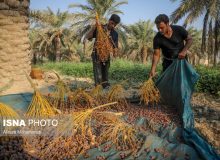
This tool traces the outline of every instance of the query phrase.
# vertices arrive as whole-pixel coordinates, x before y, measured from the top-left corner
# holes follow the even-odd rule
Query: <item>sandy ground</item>
[[[1,97],[3,95],[16,94],[29,92],[32,93],[34,92],[34,90],[31,86],[28,80],[24,81],[21,83],[20,81],[19,83],[13,82],[12,85],[5,90],[0,93]],[[44,72],[43,77],[43,79],[32,79],[32,81],[34,84],[38,89],[42,88],[46,88],[50,86],[55,85],[58,79],[55,73],[53,72]],[[85,84],[85,82],[91,86],[93,85],[93,83],[92,79],[88,78],[77,78],[69,76],[61,76],[61,78],[65,83],[70,84],[76,84],[80,85],[81,84]]]

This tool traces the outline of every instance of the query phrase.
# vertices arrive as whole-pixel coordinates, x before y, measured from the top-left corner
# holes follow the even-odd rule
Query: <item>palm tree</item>
[[[80,44],[80,40],[76,33],[76,30],[72,30],[70,34],[66,35],[63,40],[66,46],[67,47],[63,48],[63,58],[69,61],[84,61],[90,58],[90,53],[91,55],[93,43],[91,42],[87,43],[86,46],[88,47],[84,47],[84,46],[81,42]],[[72,32],[72,36],[71,34]]]
[[[37,45],[36,41],[39,37],[40,33],[39,30],[38,30],[34,28],[30,28],[29,31],[29,36],[31,48],[31,50],[32,64],[36,65],[35,64],[40,61],[40,62],[44,62],[43,61],[44,53],[43,55],[39,49],[39,44]]]
[[[214,38],[215,42],[214,47],[214,66],[218,65],[217,64],[217,60],[218,54],[220,50],[219,48],[220,42],[220,11],[218,10],[217,18],[215,19],[214,34]],[[220,3],[219,1],[219,5],[220,6]],[[220,9],[220,7],[219,6],[219,9]]]
[[[61,47],[66,45],[63,42],[63,38],[64,38],[66,34],[64,33],[72,33],[70,32],[69,32],[67,27],[68,25],[69,15],[67,11],[66,12],[62,12],[58,9],[59,10],[55,13],[48,7],[49,8],[45,11],[31,11],[31,12],[30,16],[35,28],[39,28],[40,32],[39,33],[38,38],[35,43],[35,46],[38,45],[38,49],[47,52],[52,53],[53,58],[56,62],[56,60],[60,61],[61,59]]]
[[[130,54],[131,50],[128,37],[127,33],[123,31],[123,33],[120,29],[120,31],[118,31],[120,35],[119,40],[119,55],[117,55],[124,58],[128,58],[128,57]]]
[[[204,15],[203,22],[203,30],[202,41],[201,50],[203,54],[205,53],[207,46],[206,48],[207,42],[206,44],[207,32],[208,24],[214,23],[215,24],[213,29],[214,37],[214,42],[215,40],[214,47],[214,65],[216,65],[216,60],[218,53],[219,49],[218,45],[219,41],[218,36],[220,32],[219,30],[220,26],[220,1],[218,0],[208,0],[210,1],[204,0],[182,0],[180,6],[173,12],[171,16],[171,20],[175,23],[181,19],[182,18],[186,16],[186,18],[184,24],[185,25],[192,23],[194,20],[202,15]],[[176,0],[171,0],[174,1],[178,1]]]
[[[202,31],[195,29],[197,28],[189,27],[191,28],[187,28],[189,29],[187,30],[192,37],[193,39],[193,43],[189,50],[190,54],[189,55],[189,61],[192,62],[190,63],[194,65],[198,64],[198,61],[201,57],[202,59],[202,54],[200,52],[202,51],[200,50],[202,35]]]
[[[154,34],[153,28],[154,24],[149,20],[147,21],[140,21],[132,25],[128,26],[128,29],[130,37],[131,43],[130,41],[131,49],[131,50],[135,50],[138,55],[140,55],[141,59],[144,65],[145,63],[146,65],[148,54],[148,50],[152,45],[153,38]]]
[[[28,35],[29,22],[28,19],[29,10],[29,6],[30,0],[14,0],[12,1],[6,0],[0,2],[0,33],[1,31],[0,38],[0,65],[1,63],[0,72],[0,86],[2,86],[12,79],[14,79],[14,82],[10,89],[13,91],[14,87],[22,89],[22,88],[28,87],[28,83],[25,76],[24,71],[30,73],[31,68],[30,63],[30,45]]]
[[[211,20],[209,24],[208,39],[207,47],[208,61],[208,65],[210,61],[210,58],[213,54],[214,50],[213,49],[213,41],[214,43],[213,39],[214,41],[213,36],[213,31],[212,22]]]
[[[124,4],[127,4],[127,0],[118,1],[116,0],[104,0],[106,1],[100,0],[87,0],[87,4],[86,5],[80,4],[72,4],[68,6],[71,8],[78,8],[82,10],[82,11],[74,13],[73,16],[75,20],[75,21],[73,24],[73,26],[78,26],[79,30],[78,32],[80,37],[81,37],[90,29],[92,25],[95,25],[95,20],[96,12],[97,12],[100,18],[101,23],[106,23],[107,21],[107,17],[108,17],[112,14],[120,14],[124,13],[122,11],[118,9],[118,7]]]

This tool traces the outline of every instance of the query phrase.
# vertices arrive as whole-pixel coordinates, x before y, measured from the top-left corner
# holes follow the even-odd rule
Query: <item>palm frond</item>
[[[194,1],[196,0],[182,0],[180,6],[173,12],[172,13],[170,17],[170,20],[174,23],[176,23],[178,21],[187,14],[194,5],[200,5]]]
[[[194,9],[190,11],[186,18],[184,22],[184,26],[185,26],[192,23],[194,21],[200,16],[203,14],[203,10],[196,7]],[[199,6],[197,7],[201,7],[203,6]]]
[[[71,4],[67,7],[72,8],[80,8],[82,10],[87,11],[91,11],[94,9],[92,8],[91,7],[87,5],[77,4]]]
[[[128,4],[128,1],[127,0],[123,0],[123,1],[113,3],[112,6],[114,8],[116,8],[122,5],[127,4]]]

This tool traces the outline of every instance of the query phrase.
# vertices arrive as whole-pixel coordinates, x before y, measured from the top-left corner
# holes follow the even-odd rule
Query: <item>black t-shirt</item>
[[[159,31],[154,38],[153,43],[153,48],[156,49],[161,49],[162,51],[163,56],[166,58],[177,58],[179,53],[181,52],[184,47],[184,40],[186,40],[188,33],[183,27],[175,25],[171,25],[171,27],[173,31],[172,36],[169,38],[164,37]]]
[[[113,47],[114,48],[118,48],[118,34],[115,30],[111,30],[110,32],[111,40]],[[93,33],[93,38],[96,38],[97,33],[97,29],[95,29]],[[102,25],[104,30],[107,30],[107,25]]]

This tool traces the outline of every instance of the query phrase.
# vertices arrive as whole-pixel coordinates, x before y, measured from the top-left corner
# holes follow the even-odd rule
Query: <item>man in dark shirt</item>
[[[93,49],[92,55],[91,55],[93,63],[93,68],[95,85],[102,84],[103,88],[106,88],[110,86],[109,82],[108,81],[108,75],[110,64],[110,56],[109,59],[107,61],[103,62],[102,62],[98,56],[95,45],[96,45],[96,41],[95,41]],[[104,30],[104,31],[109,37],[111,43],[114,49],[113,50],[113,56],[116,56],[117,52],[118,44],[118,34],[115,30],[116,25],[120,23],[120,18],[118,15],[114,14],[112,14],[107,24],[103,25],[102,26]],[[97,30],[96,26],[93,26],[86,36],[85,39],[91,40],[97,36]]]
[[[156,17],[155,22],[156,25],[159,32],[158,32],[154,38],[153,43],[154,52],[151,70],[150,75],[150,77],[154,77],[156,72],[156,67],[158,62],[160,58],[160,50],[162,50],[163,58],[162,67],[163,65],[163,71],[164,71],[172,64],[173,60],[177,58],[182,59],[186,58],[186,53],[192,43],[192,39],[190,35],[188,33],[183,27],[175,25],[169,25],[169,20],[168,16],[164,14],[161,14]]]

